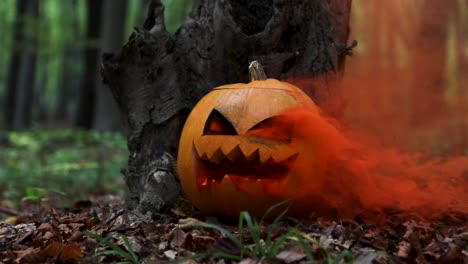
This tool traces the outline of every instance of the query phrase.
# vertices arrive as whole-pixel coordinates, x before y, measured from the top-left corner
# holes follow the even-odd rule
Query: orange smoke
[[[423,151],[435,156],[468,155],[468,74],[468,57],[466,52],[468,45],[468,6],[465,1],[449,0],[445,1],[431,0],[395,0],[389,1],[353,0],[351,23],[351,39],[356,39],[359,44],[353,51],[353,57],[347,59],[345,67],[345,77],[341,89],[336,95],[344,98],[347,107],[341,121],[369,134],[378,135],[379,142],[387,146],[397,147],[402,150]]]
[[[318,186],[313,195],[322,198],[323,202],[336,208],[340,217],[351,217],[368,213],[369,220],[377,221],[376,216],[381,216],[390,211],[402,211],[429,218],[435,218],[451,211],[468,214],[468,193],[466,189],[468,181],[468,157],[459,157],[446,160],[439,159],[423,160],[420,155],[405,153],[394,148],[385,148],[369,141],[358,135],[344,130],[336,121],[300,108],[294,108],[283,113],[282,126],[291,128],[295,135],[297,147],[303,149],[300,155],[308,155],[325,169],[323,174],[301,175],[309,180],[308,186]],[[306,161],[302,164],[294,164],[306,172],[312,163]],[[306,186],[298,186],[299,191]],[[318,216],[324,212],[317,212]]]
[[[335,88],[333,98],[344,98],[344,111],[337,109],[339,121],[316,115],[300,109],[292,109],[284,114],[289,125],[294,125],[310,151],[311,156],[318,155],[319,162],[326,164],[327,171],[322,176],[326,182],[318,191],[324,200],[340,209],[341,215],[353,216],[369,211],[384,213],[391,209],[414,213],[429,218],[438,217],[453,210],[468,215],[468,74],[468,58],[466,51],[468,44],[467,4],[463,1],[417,0],[413,1],[399,0],[389,1],[353,0],[351,26],[352,32],[351,39],[356,39],[359,44],[353,51],[353,57],[346,60],[344,80],[340,88]],[[305,168],[309,164],[301,164]],[[307,89],[311,87],[298,86]]]

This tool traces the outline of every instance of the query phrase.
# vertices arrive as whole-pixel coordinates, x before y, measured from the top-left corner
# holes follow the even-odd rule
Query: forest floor
[[[215,218],[201,215],[187,201],[181,200],[176,208],[160,214],[144,214],[128,211],[123,204],[125,185],[118,169],[125,166],[127,157],[126,140],[121,135],[69,130],[31,131],[0,134],[0,263],[157,263],[178,261],[188,263],[338,263],[468,263],[468,215],[448,215],[438,221],[427,221],[402,214],[395,214],[385,219],[385,224],[375,226],[359,219],[343,221],[328,221],[321,219],[300,220],[281,216],[274,222],[257,221],[245,213],[241,214],[239,223],[226,223]]]
[[[181,261],[185,263],[376,263],[468,263],[468,220],[466,216],[454,215],[448,216],[437,222],[429,222],[421,220],[410,220],[404,215],[396,215],[380,226],[352,221],[299,220],[285,217],[272,223],[260,222],[251,219],[247,213],[243,215],[243,225],[221,223],[216,218],[202,216],[185,201],[181,201],[177,208],[161,214],[140,214],[126,210],[119,196],[106,195],[79,201],[69,208],[55,208],[48,202],[23,202],[19,210],[8,208],[0,208],[0,238],[0,263],[155,263]]]

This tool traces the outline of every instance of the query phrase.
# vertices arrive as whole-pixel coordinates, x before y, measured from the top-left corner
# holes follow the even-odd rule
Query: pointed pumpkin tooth
[[[217,164],[222,163],[220,162],[226,158],[224,154],[220,148],[218,148],[212,155],[209,159],[210,162]]]
[[[246,160],[253,163],[260,163],[260,157],[259,150],[257,149],[248,156],[246,156]]]
[[[253,155],[259,155],[258,153],[254,153],[259,151],[258,149],[258,145],[250,143],[251,142],[245,142],[242,144],[240,144],[240,149],[245,157],[249,157]],[[248,158],[247,158],[248,160],[250,159]]]
[[[196,140],[194,140],[194,145],[198,155],[201,157],[205,154],[208,157],[207,160],[210,159],[219,148],[220,144],[219,145],[220,140],[216,137],[214,137],[208,138],[204,136],[200,137]]]
[[[244,155],[241,150],[239,146],[236,146],[233,150],[226,155],[227,158],[232,161],[238,160],[244,158],[245,158]]]
[[[226,156],[236,148],[238,148],[239,144],[239,140],[237,140],[237,137],[231,137],[227,136],[222,139],[222,142],[219,142],[219,146],[221,146],[221,149]]]
[[[199,158],[200,157],[202,159],[207,160],[208,158],[208,156],[205,150],[201,150],[200,147],[199,141],[198,140],[194,140],[193,145],[195,151]]]
[[[272,153],[272,157],[275,162],[278,163],[282,162],[288,159],[297,154],[297,151],[289,147],[288,147],[284,146],[286,147],[281,147],[281,148],[277,150]]]
[[[201,154],[203,155],[197,155],[203,160],[209,160],[208,155],[205,153]]]
[[[269,148],[259,148],[260,158],[260,163],[263,164],[270,159],[271,159],[272,155],[272,150]]]

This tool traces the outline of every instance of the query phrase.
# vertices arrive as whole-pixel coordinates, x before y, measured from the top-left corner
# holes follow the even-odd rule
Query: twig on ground
[[[19,214],[19,212],[14,209],[0,206],[0,213],[1,213],[13,216],[18,216]]]

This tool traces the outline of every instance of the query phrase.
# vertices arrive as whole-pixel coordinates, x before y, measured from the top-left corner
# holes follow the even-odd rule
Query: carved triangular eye
[[[292,137],[292,128],[286,124],[283,116],[275,116],[266,119],[258,123],[249,130],[247,134],[260,137],[267,138],[284,141],[290,142]]]
[[[209,116],[205,125],[203,135],[238,135],[237,132],[233,126],[221,113],[216,110],[213,110]]]

